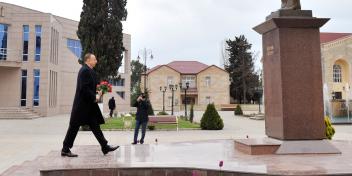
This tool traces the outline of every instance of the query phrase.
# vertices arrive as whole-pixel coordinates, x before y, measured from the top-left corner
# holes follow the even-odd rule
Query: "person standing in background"
[[[137,99],[136,103],[133,106],[137,108],[136,117],[136,122],[134,134],[134,139],[132,143],[132,145],[134,145],[138,143],[138,140],[137,140],[140,127],[142,126],[142,135],[140,140],[140,144],[142,144],[144,143],[144,139],[145,137],[147,124],[149,120],[148,115],[148,107],[149,107],[145,94],[142,93]]]
[[[113,96],[109,101],[108,103],[110,111],[110,116],[112,119],[114,111],[116,108],[115,100]]]

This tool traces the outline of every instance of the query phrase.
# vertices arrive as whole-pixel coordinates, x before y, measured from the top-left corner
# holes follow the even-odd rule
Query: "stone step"
[[[41,162],[46,161],[49,159],[43,156],[40,156],[35,159],[31,161],[24,161],[21,165],[17,165],[12,167],[8,169],[0,175],[3,176],[40,176],[39,169]]]
[[[35,114],[33,112],[25,111],[21,111],[17,112],[11,111],[3,112],[5,111],[0,111],[0,114]]]
[[[35,112],[25,111],[0,111],[0,114],[32,114]]]
[[[39,116],[24,117],[1,117],[0,115],[0,119],[5,120],[30,120],[40,118]]]
[[[30,111],[23,109],[19,109],[21,110],[0,110],[0,119],[30,119],[39,118],[40,116],[40,115]]]

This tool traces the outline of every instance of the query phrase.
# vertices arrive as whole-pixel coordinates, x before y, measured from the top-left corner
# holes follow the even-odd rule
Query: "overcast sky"
[[[173,60],[197,60],[207,64],[211,64],[220,65],[222,44],[225,39],[233,38],[239,35],[244,34],[253,45],[253,51],[257,53],[261,53],[261,36],[251,29],[263,21],[270,12],[280,8],[281,0],[128,0],[128,15],[127,20],[124,24],[124,32],[132,35],[132,58],[137,58],[138,51],[145,47],[152,50],[154,55],[154,60],[148,60],[148,68],[160,64],[166,64]],[[306,9],[313,10],[313,15],[317,17],[325,17],[332,18],[330,22],[322,28],[322,32],[345,32],[352,33],[352,0],[301,0],[302,9]],[[79,21],[83,0],[1,0],[3,1],[68,18]]]

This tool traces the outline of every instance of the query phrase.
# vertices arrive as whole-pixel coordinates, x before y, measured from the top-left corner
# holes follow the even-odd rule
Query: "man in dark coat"
[[[77,157],[78,155],[72,153],[69,149],[73,147],[73,144],[79,130],[80,126],[84,125],[88,125],[98,141],[100,143],[102,151],[104,155],[115,150],[120,146],[112,147],[107,144],[108,142],[105,138],[100,128],[100,124],[105,124],[104,119],[97,103],[102,95],[102,91],[98,91],[98,95],[96,90],[98,82],[96,74],[93,69],[97,63],[96,57],[92,54],[89,53],[84,56],[84,64],[81,68],[78,74],[76,90],[70,121],[69,127],[65,138],[63,143],[63,147],[61,152],[61,156],[73,157]]]
[[[110,111],[110,117],[113,117],[113,113],[116,107],[115,100],[113,96],[109,101],[108,103]]]
[[[145,136],[147,124],[149,120],[148,115],[148,106],[149,108],[148,102],[144,94],[141,94],[137,99],[136,103],[133,106],[137,108],[136,119],[136,123],[135,127],[133,145],[137,144],[137,140],[140,127],[141,125],[142,127],[142,135],[140,140],[140,144],[143,144]]]

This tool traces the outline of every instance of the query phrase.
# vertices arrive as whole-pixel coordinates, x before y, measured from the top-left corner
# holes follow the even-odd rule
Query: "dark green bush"
[[[148,115],[154,115],[154,111],[151,103],[148,99]]]
[[[148,129],[152,131],[155,130],[155,126],[148,126]]]
[[[240,105],[237,105],[234,112],[236,116],[237,115],[243,115],[243,113],[242,109]]]
[[[214,105],[215,104],[209,104],[205,112],[202,117],[201,122],[201,128],[204,130],[222,130],[224,126],[223,121],[217,111]]]
[[[163,111],[162,111],[157,114],[158,115],[169,115],[167,112]]]
[[[90,127],[88,125],[84,125],[82,126],[81,126],[80,130],[83,131],[91,131]]]

